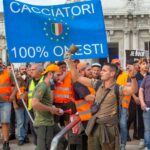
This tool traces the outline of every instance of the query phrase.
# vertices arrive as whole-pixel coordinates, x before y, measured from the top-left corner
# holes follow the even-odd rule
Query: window
[[[146,42],[144,44],[144,49],[147,50],[150,55],[150,41]]]
[[[119,58],[119,44],[117,43],[108,43],[108,58],[100,58],[99,61],[101,65],[102,63],[102,65],[107,62],[109,62],[107,61],[111,62],[111,60],[115,58]]]

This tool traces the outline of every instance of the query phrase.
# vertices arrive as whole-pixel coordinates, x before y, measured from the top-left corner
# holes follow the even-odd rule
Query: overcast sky
[[[103,8],[104,9],[114,8],[114,9],[118,8],[119,5],[119,8],[124,8],[125,4],[126,6],[127,0],[115,0],[115,2],[114,4],[114,0],[101,0]],[[17,0],[20,1],[32,4],[39,5],[48,5],[52,4],[50,5],[59,4],[63,4],[67,1],[65,0]],[[3,7],[2,1],[4,0],[0,0],[0,11],[2,11],[2,5]],[[148,3],[145,3],[145,0],[144,3],[146,4]],[[150,1],[150,0],[146,0],[149,1]]]
[[[59,4],[63,4],[67,1],[65,0],[44,0],[44,3],[43,0],[17,0],[19,1],[28,3],[38,5],[47,5],[52,4],[50,5]],[[3,9],[2,6],[3,8],[3,4],[2,1],[4,0],[0,0],[0,12],[4,11],[3,10]]]
[[[2,0],[0,0],[0,11],[2,11],[2,7],[3,3],[2,5]]]

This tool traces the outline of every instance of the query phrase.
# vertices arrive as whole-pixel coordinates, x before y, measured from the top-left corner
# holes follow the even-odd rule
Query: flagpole
[[[13,64],[11,64],[12,72],[16,85],[17,89],[19,93],[20,96],[22,94],[19,87],[18,82],[16,78],[15,71],[14,73],[14,68]],[[21,100],[23,104],[28,115],[32,123],[34,122],[34,121],[31,115],[30,116],[30,112],[29,112],[25,102],[23,98],[21,98]]]
[[[109,55],[107,58],[107,63],[109,63],[110,62]]]

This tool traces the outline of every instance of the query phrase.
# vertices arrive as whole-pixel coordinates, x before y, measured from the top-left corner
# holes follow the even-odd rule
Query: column
[[[126,50],[129,50],[130,48],[130,40],[129,42],[130,38],[130,30],[125,30],[124,33],[124,45],[123,58],[124,58],[122,64],[123,62],[123,67],[125,70],[126,64]]]
[[[0,36],[0,54],[1,52],[0,56],[5,64],[6,64],[7,60],[6,46],[6,40],[4,35],[2,33]]]
[[[130,45],[129,39],[129,35],[130,31],[129,30],[125,30],[124,33],[124,50],[128,50],[130,48],[129,44]]]
[[[138,30],[133,30],[133,50],[138,50]]]

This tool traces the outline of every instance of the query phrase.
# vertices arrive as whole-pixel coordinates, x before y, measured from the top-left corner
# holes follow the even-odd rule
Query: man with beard
[[[58,128],[58,127],[54,122],[54,114],[57,115],[63,115],[63,110],[54,106],[53,106],[52,102],[53,100],[51,97],[51,87],[50,89],[51,84],[50,80],[54,79],[55,73],[60,71],[58,70],[60,70],[58,66],[54,64],[49,64],[51,65],[48,65],[44,72],[42,74],[44,77],[43,81],[37,84],[32,94],[32,102],[31,102],[35,115],[34,126],[36,127],[37,135],[37,145],[36,150],[49,150],[51,145],[52,140],[56,133],[56,128]],[[63,150],[62,148],[61,150]]]
[[[18,145],[20,146],[24,144],[24,143],[28,143],[29,141],[27,134],[28,130],[28,115],[25,108],[23,103],[21,99],[21,97],[18,91],[17,87],[15,87],[15,92],[13,94],[14,98],[13,102],[13,106],[15,110],[16,119],[17,127],[16,129],[17,133],[16,133],[18,141]],[[19,85],[21,94],[25,94],[25,90],[27,83],[26,77],[27,77],[26,71],[26,67],[25,65],[21,65],[19,68],[19,73],[17,77],[18,85]],[[27,105],[27,97],[25,100],[25,101]]]
[[[92,75],[94,79],[100,79],[100,75],[101,69],[102,68],[101,64],[97,63],[94,63],[91,65],[92,69]]]
[[[95,90],[92,88],[84,85],[79,82],[76,82],[72,85],[74,86],[75,100],[76,107],[77,113],[78,114],[80,118],[84,129],[77,137],[78,138],[82,137],[82,143],[81,143],[76,146],[76,150],[83,150],[87,150],[87,135],[85,133],[85,129],[87,125],[88,120],[91,118],[91,110],[90,112],[91,105],[92,105],[95,98]],[[92,78],[91,66],[86,62],[81,62],[77,65],[77,69],[79,73],[82,77]],[[71,149],[75,149],[72,147],[71,145]],[[82,145],[82,149],[81,148]]]
[[[75,105],[73,101],[74,101],[74,97],[73,84],[71,74],[71,72],[67,70],[65,62],[58,62],[57,64],[60,68],[60,72],[56,72],[54,80],[55,80],[53,95],[54,99],[54,104],[55,106],[60,108],[64,110],[68,110],[71,109],[73,114],[74,112],[75,114]],[[63,114],[65,115],[60,116],[56,116],[55,120],[57,124],[58,122],[62,125],[60,126],[65,126],[69,123],[70,119],[70,115],[67,113]]]

